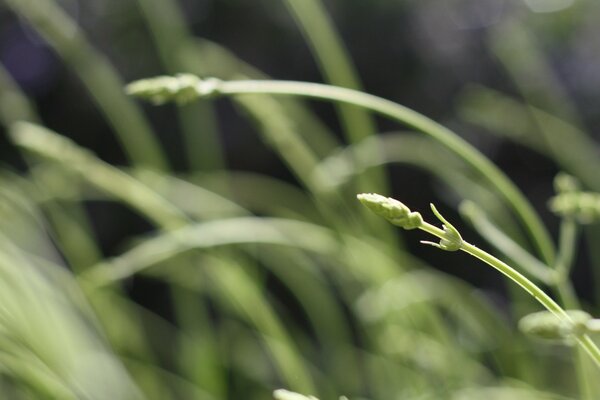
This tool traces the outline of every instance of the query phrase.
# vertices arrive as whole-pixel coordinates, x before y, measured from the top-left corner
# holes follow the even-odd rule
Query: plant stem
[[[560,319],[570,320],[569,316],[561,306],[530,280],[507,264],[490,254],[467,242],[462,241],[460,250],[488,264],[519,285],[547,309]],[[600,350],[588,335],[582,335],[577,337],[577,341],[582,348],[587,352],[594,361],[600,368]],[[442,239],[447,237],[446,231],[426,222],[425,222],[418,228]]]
[[[294,95],[342,102],[363,107],[388,117],[429,135],[441,143],[464,160],[487,180],[513,209],[519,217],[544,261],[550,266],[554,260],[554,247],[548,233],[536,212],[516,186],[492,163],[476,149],[453,132],[434,121],[397,103],[368,94],[345,88],[313,83],[286,81],[262,81],[244,80],[219,82],[213,94],[232,95],[251,93]]]

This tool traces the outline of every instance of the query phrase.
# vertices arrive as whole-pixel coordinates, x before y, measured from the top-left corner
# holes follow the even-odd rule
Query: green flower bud
[[[568,340],[574,336],[580,336],[589,332],[587,325],[592,319],[591,315],[581,310],[569,310],[567,313],[570,319],[561,318],[548,311],[543,311],[527,315],[520,320],[519,325],[519,329],[526,334],[536,337],[549,340]]]
[[[372,193],[366,193],[357,195],[358,200],[364,205],[376,214],[386,219],[393,224],[401,227],[404,229],[409,230],[418,228],[423,224],[423,220],[421,214],[417,212],[412,212],[409,208],[399,201],[395,199]]]

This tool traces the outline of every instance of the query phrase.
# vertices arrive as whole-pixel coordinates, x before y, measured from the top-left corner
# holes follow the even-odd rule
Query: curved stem
[[[248,93],[254,93],[292,95],[343,102],[363,107],[407,125],[434,138],[460,157],[483,176],[486,180],[496,188],[498,192],[513,209],[519,217],[544,261],[551,266],[554,260],[554,247],[550,237],[536,212],[521,192],[503,173],[475,148],[448,129],[434,121],[416,112],[394,102],[361,92],[349,89],[320,84],[288,81],[259,81],[245,80],[219,82],[213,94],[233,95]]]
[[[569,316],[561,306],[536,285],[526,277],[499,259],[475,246],[463,240],[460,246],[460,250],[488,264],[519,285],[547,309],[560,319],[565,319],[570,320]],[[600,368],[600,350],[587,334],[577,337],[577,341],[581,347],[585,350]],[[444,230],[425,222],[418,228],[442,239],[446,238],[447,234]]]

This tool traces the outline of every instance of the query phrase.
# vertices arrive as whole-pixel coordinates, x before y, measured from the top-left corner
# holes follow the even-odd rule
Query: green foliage
[[[140,16],[147,25],[166,76],[135,81],[124,92],[156,104],[176,103],[187,167],[175,174],[137,101],[123,93],[124,79],[55,0],[9,0],[5,4],[40,34],[79,78],[106,118],[130,164],[120,168],[99,159],[92,151],[45,127],[33,104],[0,66],[0,121],[23,156],[27,169],[17,174],[5,166],[0,173],[0,397],[9,399],[222,399],[275,397],[277,400],[341,399],[600,399],[595,338],[600,322],[592,317],[598,308],[579,299],[569,279],[583,230],[594,247],[598,234],[592,229],[600,216],[597,146],[578,119],[525,22],[515,19],[496,28],[487,43],[508,71],[524,101],[485,88],[471,87],[459,96],[459,114],[470,122],[502,135],[547,157],[561,170],[548,206],[560,219],[557,244],[542,219],[547,204],[532,204],[505,172],[450,128],[393,102],[360,91],[360,80],[325,7],[317,0],[285,0],[280,12],[288,11],[302,32],[327,84],[272,80],[219,44],[193,37],[174,1],[137,0]],[[226,168],[211,100],[224,96],[280,159],[299,184],[291,184],[269,176]],[[460,201],[460,214],[493,250],[485,251],[467,241],[478,236],[448,222],[432,204],[430,209],[441,223],[441,227],[428,223],[426,213],[415,211],[387,195],[386,167],[393,163],[420,169],[441,183],[438,202],[450,210]],[[472,285],[414,257],[398,238],[399,233],[357,204],[354,193],[368,209],[405,230],[420,230],[439,239],[438,243],[422,242],[455,253],[442,253],[449,270],[459,262],[471,270],[482,269],[481,260],[519,286],[510,285],[506,305],[491,300],[492,297]],[[93,217],[85,207],[94,201],[111,202],[128,208],[149,223],[148,231],[119,242],[118,253],[105,256],[93,228]],[[155,301],[169,309],[168,318],[134,300],[127,287],[136,281],[150,282],[160,288]],[[347,143],[343,143],[317,116],[305,99],[333,102]],[[389,134],[375,133],[375,114],[400,124],[409,131]],[[513,40],[527,58],[515,57],[510,50]],[[558,341],[533,341],[523,333]],[[592,263],[600,261],[600,254],[590,256]]]

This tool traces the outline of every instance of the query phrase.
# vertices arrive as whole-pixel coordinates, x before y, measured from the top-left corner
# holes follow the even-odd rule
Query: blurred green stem
[[[178,73],[184,71],[198,73],[203,69],[194,62],[193,66],[181,53],[191,39],[191,34],[187,28],[187,24],[176,2],[169,0],[136,0],[147,22],[163,65],[169,73]],[[177,108],[183,136],[188,165],[192,170],[207,170],[222,169],[224,162],[221,145],[218,135],[217,123],[210,102],[200,102]]]
[[[284,2],[298,23],[327,83],[333,85],[357,90],[361,90],[360,82],[349,55],[341,39],[336,31],[333,21],[329,18],[328,13],[320,0],[285,0]],[[347,138],[351,144],[357,143],[363,139],[376,134],[376,128],[372,117],[362,108],[346,104],[339,104],[337,108],[340,120]],[[384,192],[388,191],[383,167],[378,167],[358,177],[358,187],[366,190]]]

